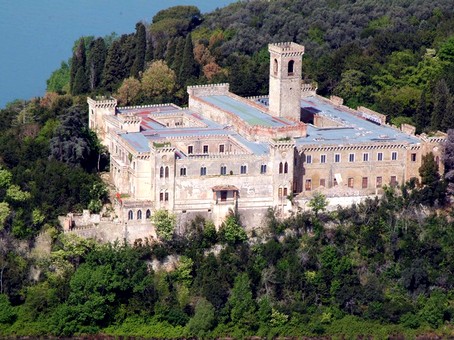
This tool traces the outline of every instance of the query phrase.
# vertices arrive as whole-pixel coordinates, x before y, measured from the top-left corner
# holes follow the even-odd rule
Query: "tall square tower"
[[[285,43],[269,44],[270,60],[269,106],[270,114],[274,116],[288,118],[299,121],[300,117],[301,84],[302,80],[302,57],[304,53],[304,46],[291,42],[283,42]]]

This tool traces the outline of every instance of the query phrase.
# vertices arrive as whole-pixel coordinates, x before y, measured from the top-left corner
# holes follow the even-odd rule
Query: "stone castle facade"
[[[189,108],[181,108],[173,104],[126,107],[118,107],[115,98],[88,98],[89,110],[89,124],[110,152],[110,176],[117,191],[120,219],[129,223],[146,223],[156,209],[165,209],[175,212],[184,220],[199,214],[214,220],[219,225],[230,210],[238,210],[250,227],[259,227],[263,216],[270,207],[284,214],[289,213],[297,203],[309,199],[317,190],[329,196],[363,196],[381,193],[383,186],[399,184],[419,175],[418,171],[424,153],[433,152],[439,161],[441,152],[440,145],[444,137],[414,136],[415,128],[406,124],[400,129],[387,125],[383,115],[363,107],[353,110],[343,105],[342,99],[337,97],[327,99],[317,95],[313,86],[302,83],[301,65],[304,47],[295,43],[269,44],[270,60],[270,96],[243,98],[230,92],[228,84],[205,85],[188,87]]]

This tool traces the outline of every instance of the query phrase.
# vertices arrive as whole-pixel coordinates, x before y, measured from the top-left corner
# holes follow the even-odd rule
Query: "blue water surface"
[[[104,36],[114,32],[120,34],[135,32],[135,24],[140,21],[151,22],[152,18],[156,12],[162,9],[178,5],[195,5],[204,13],[226,5],[235,0],[167,0],[163,1],[149,0],[0,0],[0,109],[15,99],[27,99],[45,94],[46,82],[52,72],[60,66],[61,61],[66,60],[71,56],[71,51],[74,41],[81,36]]]

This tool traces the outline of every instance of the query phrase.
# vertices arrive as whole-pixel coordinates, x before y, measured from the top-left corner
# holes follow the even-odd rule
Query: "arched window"
[[[278,63],[277,59],[274,59],[273,66],[273,72],[276,76],[278,72]]]
[[[151,215],[151,212],[148,208],[146,211],[146,219],[150,219]]]
[[[288,74],[289,76],[293,75],[294,71],[294,61],[292,60],[290,60],[288,64]]]
[[[142,219],[142,212],[143,211],[139,210],[137,212],[137,219],[140,220]]]
[[[134,211],[130,210],[128,212],[128,220],[132,220],[133,218],[133,212]]]
[[[164,167],[161,166],[160,169],[160,178],[163,178],[164,176]]]
[[[283,164],[281,161],[279,164],[279,174],[283,173]]]
[[[168,178],[169,176],[169,168],[167,165],[165,168],[165,178]]]
[[[288,164],[289,163],[285,162],[284,167],[284,173],[288,173]]]

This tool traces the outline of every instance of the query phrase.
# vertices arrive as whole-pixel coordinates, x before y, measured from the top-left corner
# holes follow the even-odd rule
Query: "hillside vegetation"
[[[303,62],[305,81],[317,82],[320,95],[341,95],[349,106],[364,105],[385,113],[394,124],[414,123],[420,133],[454,128],[453,105],[454,83],[454,20],[451,1],[390,1],[272,0],[268,1],[241,1],[204,15],[194,6],[177,6],[157,13],[150,23],[137,23],[135,34],[101,37],[83,37],[74,43],[73,56],[48,78],[48,93],[43,98],[10,103],[0,114],[0,336],[26,336],[98,334],[159,338],[276,336],[413,337],[421,334],[454,337],[454,217],[449,201],[454,188],[454,130],[449,130],[444,159],[445,173],[440,175],[432,154],[427,155],[420,170],[421,184],[411,182],[394,189],[388,187],[384,197],[330,213],[324,211],[324,197],[315,197],[310,212],[299,212],[287,220],[279,220],[272,209],[262,228],[248,236],[234,211],[217,232],[212,222],[198,218],[182,228],[184,234],[175,233],[175,217],[162,210],[158,215],[162,241],[139,240],[132,246],[118,244],[103,245],[62,233],[56,216],[84,209],[98,212],[107,198],[105,187],[97,174],[108,168],[108,155],[88,127],[86,96],[113,94],[124,105],[170,101],[185,105],[185,86],[199,83],[230,82],[232,91],[244,96],[268,93],[269,58],[266,45],[271,42],[294,41],[307,46]]]

